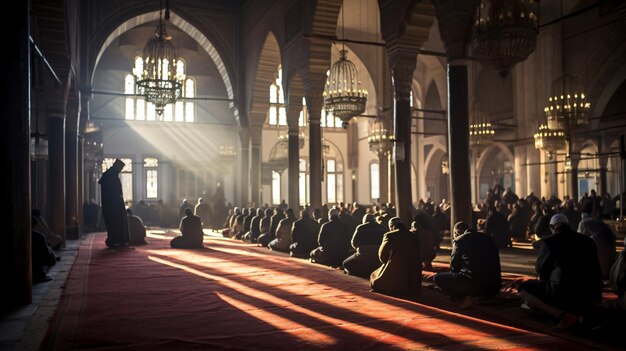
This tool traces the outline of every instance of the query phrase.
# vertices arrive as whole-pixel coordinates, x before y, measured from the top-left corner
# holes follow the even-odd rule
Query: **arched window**
[[[136,97],[127,97],[125,100],[125,120],[148,121],[157,121],[157,116],[154,104],[146,102],[144,98],[138,96]],[[186,122],[190,123],[195,122],[195,102],[191,100],[182,101],[178,100],[174,105],[170,104],[166,105],[161,119],[165,122]],[[196,85],[194,79],[186,76],[184,61],[178,59],[177,66],[177,76],[183,79],[182,96],[185,98],[192,98],[196,97]],[[134,62],[134,66],[131,74],[126,74],[124,90],[125,94],[135,94],[136,90],[136,79],[143,73],[143,61],[141,57],[137,57]],[[164,65],[168,65],[167,61]]]
[[[273,171],[272,172],[272,204],[276,205],[280,204],[281,200],[281,174],[277,172]]]
[[[158,158],[148,157],[144,159],[145,178],[146,180],[146,199],[158,199]]]
[[[286,108],[282,83],[282,68],[279,64],[276,80],[270,85],[269,92],[269,97],[270,107],[268,111],[268,119],[267,123],[270,125],[274,125],[286,126],[287,124]],[[299,127],[304,127],[308,118],[305,99],[303,96],[302,101],[302,109],[300,112],[298,123]]]
[[[376,201],[380,198],[380,170],[379,163],[374,161],[375,162],[370,163],[370,196],[371,200]]]
[[[336,162],[336,160],[329,157],[326,161],[326,173],[327,195],[327,203],[336,203],[343,202],[343,164],[340,162]]]
[[[308,188],[309,178],[307,166],[307,161],[304,159],[299,159],[299,195],[300,205],[304,205],[309,203],[309,190]]]

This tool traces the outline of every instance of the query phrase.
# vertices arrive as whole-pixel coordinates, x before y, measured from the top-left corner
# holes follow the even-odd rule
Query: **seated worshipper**
[[[259,208],[258,208],[253,211],[255,215],[252,219],[250,223],[250,228],[248,232],[244,235],[243,240],[250,242],[256,242],[256,237],[257,239],[260,234],[260,222],[263,217],[263,209]],[[252,241],[252,238],[254,238],[254,241]]]
[[[539,251],[536,263],[536,269],[539,279],[523,282],[518,289],[519,295],[526,301],[521,307],[528,308],[536,308],[557,319],[559,328],[568,328],[577,323],[581,315],[585,314],[593,305],[601,300],[603,285],[601,270],[594,241],[589,238],[570,229],[567,216],[561,214],[554,214],[549,223],[553,235],[542,238],[539,242]]]
[[[458,222],[454,226],[450,267],[451,271],[438,273],[434,277],[434,282],[443,292],[449,294],[452,300],[460,302],[459,307],[467,308],[473,305],[478,297],[495,295],[500,291],[501,283],[501,272],[499,250],[492,237],[487,234],[470,230],[468,224],[464,222]]]
[[[224,223],[222,226],[223,229],[221,230],[223,237],[230,237],[230,225],[232,218],[234,215],[234,211],[233,209],[229,209],[228,212],[228,214]]]
[[[127,212],[129,229],[130,239],[129,243],[132,245],[143,245],[147,244],[146,239],[145,241],[146,235],[146,228],[141,218],[133,214],[132,210],[129,208],[125,211]]]
[[[259,236],[258,236],[252,240],[250,241],[257,243],[259,238],[264,235],[269,235],[269,232],[271,223],[271,219],[274,213],[274,210],[270,208],[266,208],[264,212],[264,217],[260,220],[259,227],[260,231]]]
[[[591,238],[595,242],[603,278],[607,279],[609,275],[609,271],[614,263],[616,255],[616,237],[611,228],[601,219],[596,219],[589,217],[579,223],[578,229],[578,233],[582,234]]]
[[[249,209],[244,207],[241,211],[241,216],[237,217],[235,225],[236,230],[233,231],[231,238],[240,240],[245,233],[244,225],[246,217],[247,218],[249,214],[249,212],[248,214]]]
[[[356,227],[351,243],[356,252],[352,255],[343,261],[343,265],[345,273],[361,277],[367,279],[380,265],[380,261],[378,255],[378,251],[382,242],[386,229],[377,223],[373,214],[365,214],[362,219],[362,223]]]
[[[289,248],[292,243],[291,234],[292,236],[292,227],[295,220],[295,215],[293,209],[289,208],[286,211],[286,218],[282,219],[279,223],[276,232],[276,238],[271,241],[268,246],[271,250],[284,252],[287,253],[289,252]]]
[[[422,272],[420,254],[420,245],[418,237],[410,232],[401,221],[398,217],[392,217],[389,221],[389,231],[384,234],[383,241],[379,249],[379,258],[383,265],[372,273],[370,277],[370,283],[372,291],[384,293],[415,293],[421,291]]]
[[[48,268],[55,265],[58,258],[48,243],[46,239],[45,235],[35,229],[32,229],[31,234],[31,246],[32,254],[31,252],[32,266],[32,278],[33,284],[52,280],[52,278],[46,274]],[[31,216],[32,227],[35,228],[37,220],[37,217]]]
[[[54,249],[58,248],[62,243],[63,239],[60,235],[56,234],[52,231],[43,217],[40,210],[34,207],[31,211],[31,215],[37,220],[36,223],[33,223],[33,228],[45,236],[47,241],[50,246]]]
[[[503,248],[507,247],[511,245],[511,235],[509,225],[505,216],[497,211],[496,207],[492,206],[489,209],[489,213],[486,222],[486,233],[492,236],[499,248]]]
[[[534,229],[534,233],[537,239],[539,240],[543,238],[552,234],[549,223],[553,215],[555,214],[551,206],[544,204],[540,204],[540,208],[542,215],[538,218]]]
[[[414,220],[411,225],[410,232],[415,233],[420,241],[420,253],[424,269],[432,269],[432,262],[436,256],[437,239],[431,230],[427,228],[418,220]]]
[[[253,218],[256,217],[257,213],[257,209],[252,207],[248,209],[248,214],[249,215],[244,218],[243,226],[243,230],[236,236],[237,239],[244,240],[245,237],[250,231]]]
[[[626,251],[624,248],[619,254],[610,270],[608,279],[609,285],[613,291],[617,294],[618,298],[615,304],[618,308],[622,310],[626,310]],[[625,247],[626,245],[626,237],[624,240]]]
[[[350,234],[347,225],[339,220],[340,211],[336,208],[329,210],[329,221],[321,225],[318,237],[318,241],[319,247],[310,252],[310,261],[317,263],[333,267],[337,267],[341,265],[344,260],[349,256],[349,238]]]
[[[317,239],[320,228],[319,223],[313,219],[308,211],[303,209],[300,213],[300,219],[294,222],[291,235],[292,243],[289,248],[292,257],[308,258],[311,251],[317,247]]]
[[[172,248],[190,249],[203,248],[203,236],[202,223],[200,217],[194,215],[190,207],[185,210],[185,217],[181,220],[179,228],[182,234],[182,235],[175,238],[170,242]]]
[[[211,211],[209,204],[205,203],[203,199],[204,198],[198,198],[197,203],[194,208],[194,214],[200,218],[204,226],[208,226],[209,225],[211,216],[212,216]]]
[[[284,211],[280,207],[275,209],[275,213],[271,216],[269,228],[268,232],[263,234],[258,238],[257,242],[262,246],[266,247],[270,242],[276,238],[276,230],[278,227],[278,225],[282,219],[286,218]]]

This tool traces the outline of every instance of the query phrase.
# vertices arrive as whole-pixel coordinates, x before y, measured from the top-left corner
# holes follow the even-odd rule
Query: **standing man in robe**
[[[116,159],[113,165],[103,173],[99,181],[101,187],[102,201],[102,214],[107,230],[107,238],[105,242],[108,247],[115,248],[128,246],[130,241],[128,222],[119,174],[125,165],[125,163],[119,159]]]

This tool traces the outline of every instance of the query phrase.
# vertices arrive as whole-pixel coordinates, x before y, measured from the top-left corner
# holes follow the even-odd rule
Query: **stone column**
[[[435,0],[436,11],[441,37],[445,47],[447,56],[448,106],[448,148],[450,175],[451,220],[452,224],[461,221],[472,223],[471,190],[469,147],[469,110],[468,67],[466,49],[478,4],[478,0],[458,1]]]
[[[68,239],[79,239],[79,225],[78,221],[79,215],[78,210],[79,206],[78,175],[78,128],[77,126],[78,112],[75,108],[68,109],[67,123],[67,127],[65,131],[65,151],[66,161],[65,165],[66,199],[66,226],[68,235]]]
[[[240,174],[241,178],[240,188],[240,199],[239,206],[248,207],[249,200],[250,186],[249,182],[250,166],[250,137],[248,128],[245,128],[240,131],[241,151],[241,165],[240,163],[241,170]]]
[[[7,45],[4,56],[4,68],[5,74],[3,80],[5,96],[3,100],[4,117],[0,121],[0,132],[2,143],[0,154],[8,169],[0,175],[1,185],[0,196],[6,204],[10,204],[3,212],[2,219],[3,229],[0,235],[0,265],[3,269],[3,297],[0,301],[0,309],[3,311],[30,304],[32,300],[31,255],[30,175],[30,100],[29,91],[31,56],[29,39],[30,17],[30,1],[23,1],[11,11],[11,15],[16,21],[3,21],[4,33],[12,33],[5,38]]]
[[[256,142],[252,141],[251,145],[250,158],[251,156],[250,175],[251,201],[254,202],[254,207],[261,207],[260,187],[261,157],[261,143]]]
[[[302,110],[302,105],[294,102],[290,102],[286,109],[288,128],[288,205],[293,209],[295,213],[298,213],[297,209],[300,203],[299,194],[299,128],[298,123],[299,115]]]
[[[568,176],[568,184],[569,188],[568,190],[570,198],[577,202],[579,198],[578,190],[578,167],[581,156],[570,154],[571,160],[572,168]]]
[[[66,239],[66,202],[65,155],[65,122],[65,107],[62,98],[63,94],[56,90],[49,98],[46,108],[46,113],[48,121],[49,170],[48,179],[48,206],[47,210],[42,210],[45,217],[49,220],[49,224],[52,231]]]
[[[378,156],[379,164],[379,182],[380,190],[379,188],[380,203],[387,203],[389,200],[389,194],[388,196],[389,188],[388,180],[389,168],[389,161],[388,163],[389,155],[389,151],[388,151]]]
[[[321,208],[322,202],[322,153],[321,130],[320,119],[321,121],[322,95],[321,91],[310,92],[306,93],[306,103],[308,111],[309,135],[309,183],[310,205],[312,209]]]
[[[599,171],[598,169],[600,179],[599,192],[600,195],[603,196],[607,193],[608,189],[607,169],[608,163],[608,157],[606,156],[600,156],[599,159]]]
[[[393,80],[394,94],[394,131],[395,141],[393,146],[395,163],[396,207],[397,216],[405,223],[411,223],[413,207],[412,201],[411,166],[411,122],[410,93],[412,77],[416,64],[416,53],[410,52],[396,52],[390,54],[390,63]]]

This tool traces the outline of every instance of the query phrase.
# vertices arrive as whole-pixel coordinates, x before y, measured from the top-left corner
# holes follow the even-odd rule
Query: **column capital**
[[[446,49],[448,60],[467,57],[466,50],[467,45],[470,39],[471,29],[476,13],[479,0],[435,0],[436,12],[440,35]]]
[[[321,111],[323,107],[323,99],[322,90],[316,90],[314,91],[310,91],[306,93],[306,102],[308,111],[308,115],[309,123],[319,123],[321,116]]]
[[[413,75],[416,65],[416,55],[402,54],[396,53],[398,54],[390,55],[390,64],[394,90],[396,100],[409,100]]]
[[[298,124],[300,113],[302,110],[302,104],[300,103],[291,103],[286,106],[286,108],[287,122],[289,130],[289,131],[294,130],[298,131]]]

